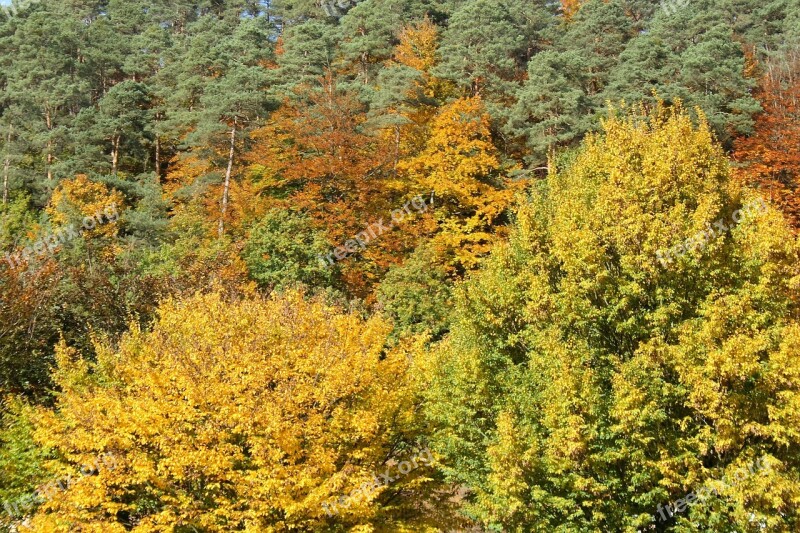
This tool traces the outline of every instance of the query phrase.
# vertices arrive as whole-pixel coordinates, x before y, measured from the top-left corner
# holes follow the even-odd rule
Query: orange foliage
[[[744,165],[738,175],[747,182],[756,185],[787,213],[794,226],[800,228],[800,163],[800,51],[793,53],[785,66],[769,65],[758,92],[764,111],[756,119],[754,134],[749,137],[738,139],[735,145],[735,158]]]
[[[409,185],[392,173],[392,152],[381,138],[367,129],[367,117],[360,103],[353,97],[338,89],[335,80],[329,74],[319,90],[303,89],[276,112],[268,124],[252,133],[254,144],[248,156],[251,170],[250,180],[270,198],[271,206],[287,207],[307,213],[316,226],[325,230],[332,246],[337,246],[382,218],[387,221],[392,210],[402,206],[411,196]],[[356,258],[349,259],[341,264],[346,282],[354,292],[363,294],[384,269],[397,261],[403,251],[416,244],[417,224],[375,241]]]
[[[33,266],[24,262],[16,265],[7,260],[0,262],[0,286],[4,287],[0,295],[0,359],[8,373],[0,376],[0,395],[26,393],[45,396],[47,384],[41,380],[48,370],[49,362],[45,355],[49,344],[58,338],[56,315],[63,311],[59,299],[58,285],[63,275],[53,257],[47,257]]]
[[[432,102],[446,100],[446,96],[453,87],[452,82],[433,77],[429,72],[437,63],[436,55],[439,41],[438,27],[426,17],[420,24],[404,27],[399,36],[399,43],[395,48],[392,59],[387,62],[388,67],[402,65],[419,71],[420,77],[408,92],[402,102],[386,110],[387,115],[394,115],[400,119],[391,121],[391,126],[382,130],[381,134],[387,145],[393,145],[395,169],[401,159],[413,156],[423,150],[429,133],[428,129],[431,121],[436,114],[438,107]]]
[[[490,118],[478,96],[457,100],[441,109],[433,121],[425,149],[417,156],[401,163],[399,167],[424,189],[433,190],[438,198],[436,213],[439,220],[441,233],[436,240],[438,248],[448,250],[455,254],[457,265],[466,268],[474,268],[480,256],[487,254],[496,239],[495,233],[497,220],[510,206],[514,193],[511,182],[501,177],[499,154],[491,139]]]
[[[211,161],[192,152],[179,156],[175,156],[169,165],[170,169],[163,183],[164,196],[172,204],[174,213],[191,212],[194,208],[191,204],[197,202],[202,206],[203,212],[201,219],[205,229],[210,234],[216,234],[223,186],[222,182],[209,185],[200,195],[186,194],[185,190],[195,185],[201,179],[214,172],[223,173]],[[264,203],[258,201],[260,192],[259,188],[251,183],[241,183],[236,180],[231,180],[230,201],[225,219],[226,230],[240,233],[244,223],[266,210]]]
[[[582,0],[561,0],[561,9],[565,19],[570,20],[580,8],[582,4]]]

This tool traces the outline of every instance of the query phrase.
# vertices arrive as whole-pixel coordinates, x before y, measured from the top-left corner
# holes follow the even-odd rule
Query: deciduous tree
[[[753,135],[736,140],[734,157],[745,166],[739,172],[749,182],[758,186],[766,196],[783,208],[796,227],[800,226],[800,49],[796,49],[780,62],[769,62],[757,94],[764,111],[756,117]]]
[[[373,484],[375,477],[416,450],[418,429],[408,365],[416,347],[408,342],[386,351],[387,325],[375,318],[365,321],[293,293],[267,300],[225,301],[218,293],[164,303],[151,333],[134,328],[116,347],[100,342],[96,362],[83,361],[63,345],[58,351],[55,379],[59,387],[55,411],[41,410],[35,438],[58,454],[49,471],[73,477],[64,492],[44,503],[25,529],[33,531],[154,531],[169,528],[194,528],[206,531],[254,531],[362,529],[385,527],[395,530],[424,527],[429,513],[423,502],[437,486],[425,465],[392,479],[363,498],[355,497],[335,513],[327,512],[322,504]],[[104,454],[111,454],[112,464],[76,476],[77,467],[91,463]]]
[[[423,151],[416,156],[401,162],[400,167],[422,190],[431,190],[435,197],[435,211],[441,232],[437,238],[436,246],[443,257],[454,253],[454,264],[460,269],[474,267],[479,257],[487,253],[497,238],[498,223],[512,200],[513,192],[510,181],[502,175],[498,151],[492,141],[489,126],[490,119],[479,96],[459,99],[442,108],[431,123],[430,134]]]
[[[604,134],[590,137],[573,163],[552,173],[519,209],[509,244],[498,246],[479,272],[457,292],[452,331],[434,360],[427,413],[435,425],[434,440],[449,478],[470,488],[465,508],[491,528],[504,530],[647,531],[751,530],[794,531],[799,521],[796,449],[800,444],[795,428],[800,397],[800,299],[798,295],[800,246],[777,209],[748,209],[755,197],[731,180],[727,161],[705,122],[695,128],[687,114],[660,108],[651,116],[614,117],[604,123]],[[721,493],[660,520],[657,509],[699,489],[708,482]],[[740,483],[718,483],[761,456],[772,467]],[[662,266],[656,252],[689,238],[696,241],[680,258]],[[719,234],[708,239],[709,225]]]

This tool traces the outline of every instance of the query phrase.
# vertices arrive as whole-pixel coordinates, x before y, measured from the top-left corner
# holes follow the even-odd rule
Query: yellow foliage
[[[109,212],[121,213],[124,205],[123,193],[109,188],[104,184],[91,181],[86,175],[79,174],[74,179],[61,181],[53,193],[50,203],[46,211],[54,225],[60,227],[73,223],[80,223],[87,217],[92,217],[103,222],[96,225],[87,235],[117,236],[118,228],[117,224],[108,224],[108,216],[97,216]]]
[[[399,35],[399,42],[394,51],[394,61],[400,64],[405,65],[425,73],[429,72],[436,63],[436,54],[438,47],[438,28],[427,16],[420,25],[405,27]]]
[[[494,239],[493,225],[499,216],[508,209],[515,195],[510,181],[499,176],[501,165],[498,151],[491,141],[490,119],[479,96],[468,98],[461,98],[442,108],[432,122],[430,135],[424,150],[416,156],[399,164],[399,168],[405,171],[421,189],[434,191],[438,201],[436,208],[442,231],[436,245],[455,251],[460,264],[469,268],[475,266],[478,258],[488,252]]]
[[[62,494],[46,502],[30,522],[29,531],[121,531],[117,513],[128,515],[134,532],[171,531],[176,525],[206,531],[246,531],[331,530],[335,522],[364,531],[377,530],[376,523],[397,531],[419,518],[413,502],[428,490],[430,472],[422,467],[380,489],[367,501],[359,500],[330,517],[320,504],[351,492],[383,471],[398,456],[408,455],[415,415],[408,376],[409,360],[417,345],[406,344],[385,352],[388,325],[377,318],[365,321],[294,293],[278,298],[228,302],[217,293],[164,303],[152,333],[133,327],[116,348],[98,342],[96,363],[87,363],[65,346],[58,348],[55,380],[61,390],[55,412],[41,410],[36,438],[59,453],[54,469],[83,464],[104,453],[113,454],[115,466],[78,479]]]

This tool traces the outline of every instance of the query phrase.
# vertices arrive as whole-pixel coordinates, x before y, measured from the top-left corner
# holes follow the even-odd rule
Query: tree
[[[556,148],[567,146],[579,139],[592,127],[591,113],[592,107],[591,102],[579,86],[575,82],[581,75],[580,60],[575,54],[561,53],[554,51],[545,51],[536,55],[528,65],[528,80],[517,94],[517,102],[511,110],[506,130],[512,135],[525,139],[530,154],[528,159],[537,164],[544,164]]]
[[[507,103],[524,74],[525,61],[541,47],[543,39],[541,32],[554,19],[542,2],[525,3],[526,8],[521,8],[514,3],[503,0],[469,0],[461,5],[451,16],[447,28],[443,33],[439,52],[440,62],[433,71],[435,75],[452,81],[465,90],[468,96],[482,96],[486,102]]]
[[[389,270],[377,290],[377,303],[382,313],[392,321],[395,327],[393,334],[394,339],[405,338],[411,335],[429,335],[432,340],[439,340],[449,328],[449,315],[452,304],[452,281],[448,276],[448,272],[438,261],[435,252],[428,246],[422,245],[404,263]]]
[[[55,411],[40,410],[35,437],[41,445],[52,446],[58,460],[49,464],[49,472],[72,476],[61,494],[44,502],[29,524],[32,531],[71,531],[77,528],[99,531],[149,531],[166,528],[198,529],[209,531],[329,530],[380,525],[394,529],[423,525],[429,512],[418,502],[437,487],[424,463],[371,492],[374,477],[413,456],[419,444],[408,365],[415,346],[407,343],[387,351],[385,345],[389,327],[377,319],[365,321],[292,293],[267,300],[225,301],[219,294],[199,295],[184,301],[165,301],[151,333],[135,328],[121,339],[118,350],[100,343],[96,362],[83,361],[63,345],[58,349],[55,379],[59,387]],[[75,469],[109,453],[113,463],[75,476]],[[342,497],[361,487],[368,497]],[[341,502],[337,508],[325,507],[333,498]]]
[[[800,227],[800,145],[800,48],[786,57],[785,64],[768,63],[757,95],[760,99],[764,111],[756,117],[753,136],[738,138],[735,144],[735,158],[746,166],[738,173],[750,183],[759,186],[768,197],[785,211],[796,227]]]
[[[412,190],[407,181],[391,173],[391,151],[367,124],[366,109],[352,94],[342,89],[334,75],[327,75],[321,88],[299,89],[270,120],[268,124],[253,133],[254,144],[250,154],[253,181],[260,182],[263,195],[272,201],[271,207],[292,208],[306,213],[315,228],[323,230],[332,244],[342,244],[381,220],[388,222],[391,211],[409,202]],[[409,231],[395,232],[392,239],[378,239],[355,258],[341,264],[344,282],[354,295],[366,296],[371,286],[400,253],[414,246],[421,231],[416,226]]]
[[[324,258],[331,246],[320,232],[314,230],[309,219],[305,215],[283,210],[271,210],[253,226],[243,252],[243,256],[251,276],[261,286],[267,289],[283,290],[301,284],[307,288],[320,289],[334,286],[337,280],[337,270],[335,265],[328,265]]]
[[[377,68],[390,57],[404,20],[409,20],[413,14],[407,12],[410,2],[403,0],[365,0],[349,10],[339,23],[344,41],[341,46],[344,61],[354,72],[355,77],[365,85],[374,84]]]
[[[26,17],[14,17],[9,23],[14,29],[3,36],[3,53],[4,88],[13,110],[7,122],[20,135],[24,134],[24,139],[18,139],[18,157],[30,156],[33,160],[25,170],[29,176],[46,175],[46,180],[40,178],[27,184],[36,204],[46,200],[57,178],[61,177],[60,164],[63,160],[62,151],[69,153],[67,133],[75,117],[74,111],[89,99],[89,83],[81,67],[80,44],[82,26],[69,9],[61,4],[37,5]]]
[[[751,132],[753,115],[759,111],[758,102],[750,95],[755,83],[748,75],[744,47],[735,35],[730,21],[722,10],[716,8],[713,0],[691,2],[672,13],[658,9],[647,31],[639,33],[631,42],[616,65],[610,72],[608,89],[601,95],[602,99],[614,102],[624,99],[629,102],[647,101],[652,106],[658,98],[671,102],[680,100],[688,107],[700,107],[723,145],[730,148],[733,137]]]
[[[119,228],[117,224],[120,213],[124,208],[124,200],[122,194],[118,191],[109,189],[105,184],[91,181],[84,175],[79,175],[71,180],[63,180],[54,192],[47,210],[55,230],[71,224],[85,233],[107,237],[114,237],[118,234]]]
[[[480,97],[459,99],[442,108],[432,121],[430,134],[424,150],[414,157],[401,162],[399,166],[420,189],[432,191],[435,196],[435,211],[441,232],[435,241],[441,258],[454,253],[453,265],[459,270],[474,267],[479,257],[487,253],[496,239],[496,227],[512,200],[513,190],[508,180],[502,177],[498,151],[492,142],[489,126],[489,119]]]
[[[585,3],[572,17],[565,32],[559,34],[553,47],[534,56],[528,64],[528,76],[523,86],[516,92],[516,102],[509,113],[509,120],[505,130],[512,135],[524,138],[532,155],[528,158],[535,164],[542,165],[556,148],[570,145],[596,126],[595,115],[604,108],[606,103],[602,94],[609,82],[609,75],[619,58],[632,34],[632,23],[619,0],[608,2],[593,0]]]
[[[437,52],[439,41],[439,29],[427,16],[420,23],[404,27],[400,32],[391,59],[378,75],[378,82],[370,103],[370,113],[374,115],[373,124],[382,129],[385,137],[394,147],[394,172],[402,158],[419,153],[424,147],[428,128],[440,102],[453,92],[454,83],[432,76],[431,71],[437,63]]]
[[[191,132],[187,135],[186,142],[194,153],[224,169],[218,204],[217,233],[219,237],[223,236],[228,215],[230,194],[237,155],[237,137],[259,125],[256,120],[266,113],[268,102],[263,93],[268,78],[261,62],[269,58],[268,33],[261,19],[253,18],[241,21],[230,17],[220,19],[212,16],[204,16],[192,25],[193,36],[187,56],[191,59],[189,77],[198,77],[200,94],[196,96],[196,106],[189,114]],[[220,39],[226,32],[234,32],[230,38]]]
[[[286,92],[301,85],[318,83],[322,76],[333,69],[337,54],[336,46],[340,39],[341,28],[323,20],[312,19],[302,23],[288,26],[281,36],[280,45],[276,51],[278,68],[272,71],[271,84],[280,101]]]
[[[43,468],[47,453],[36,445],[33,435],[35,427],[32,421],[32,408],[18,398],[11,397],[0,405],[0,470],[3,474],[0,480],[0,532],[13,531],[14,522],[30,514],[37,504],[34,492],[37,486],[44,481]]]
[[[428,363],[431,373],[426,412],[435,428],[432,438],[449,480],[468,486],[465,510],[495,530],[646,531],[794,531],[800,518],[796,503],[798,470],[796,421],[800,386],[800,329],[797,287],[800,247],[782,216],[731,180],[727,161],[706,122],[695,128],[686,112],[658,107],[651,115],[611,116],[602,135],[590,136],[575,160],[537,185],[519,209],[509,244],[497,246],[480,271],[457,292],[451,333]],[[706,484],[720,492],[662,520],[658,510]],[[770,467],[740,482],[732,482],[735,473],[761,457]],[[658,256],[684,242],[683,252],[662,264]]]
[[[52,348],[59,337],[59,302],[57,288],[62,274],[52,260],[46,260],[39,264],[24,264],[11,266],[5,260],[0,267],[0,282],[3,288],[0,298],[0,395],[12,394],[25,395],[33,399],[41,400],[47,397],[51,382],[49,373],[53,360]]]
[[[99,101],[96,108],[86,108],[76,122],[85,128],[82,135],[85,145],[97,144],[101,150],[90,151],[84,168],[96,168],[108,171],[113,175],[117,174],[126,148],[137,161],[147,161],[147,153],[143,146],[149,141],[151,120],[149,111],[150,97],[144,84],[131,81],[124,81],[113,86]],[[110,166],[99,165],[107,146],[110,153]]]

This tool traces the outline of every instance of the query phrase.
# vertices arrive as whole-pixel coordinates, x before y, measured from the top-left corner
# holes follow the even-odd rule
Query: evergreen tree
[[[338,55],[337,46],[341,39],[339,27],[323,20],[312,19],[302,23],[290,26],[283,30],[281,47],[278,52],[278,64],[279,68],[273,71],[271,81],[276,95],[280,100],[290,89],[303,84],[317,84],[326,71],[332,70]]]
[[[530,50],[536,49],[537,31],[546,24],[546,10],[537,3],[530,9],[519,9],[506,0],[469,0],[461,5],[452,15],[443,34],[439,52],[440,62],[434,70],[434,75],[451,80],[461,87],[470,95],[481,95],[490,100],[513,92],[513,88],[524,72],[524,61]]]
[[[592,115],[605,107],[603,92],[608,84],[609,74],[617,63],[632,33],[632,21],[626,14],[620,1],[591,0],[582,6],[571,20],[567,30],[559,36],[553,49],[534,56],[528,65],[528,79],[517,93],[515,105],[509,113],[510,117],[506,132],[524,138],[532,152],[532,161],[540,165],[544,162],[549,151],[580,138],[593,127]]]
[[[654,91],[665,100],[681,99],[688,107],[698,107],[703,110],[718,136],[728,147],[735,133],[748,133],[752,127],[752,116],[761,108],[750,93],[756,82],[747,76],[745,54],[741,44],[736,41],[733,29],[726,21],[722,11],[714,8],[714,0],[704,0],[690,3],[672,12],[658,11],[648,32],[637,36],[622,56],[623,60],[611,72],[611,85],[603,96],[613,102],[624,97],[629,101],[652,100]]]

